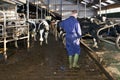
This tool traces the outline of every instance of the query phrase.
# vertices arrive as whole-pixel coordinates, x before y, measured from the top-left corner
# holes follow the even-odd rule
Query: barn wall
[[[86,11],[86,17],[96,16],[95,15],[97,14],[95,10],[92,8],[87,8]],[[79,17],[81,18],[85,17],[85,9],[84,5],[80,4],[79,13]]]
[[[71,11],[74,10],[79,10],[80,11],[79,14],[80,19],[81,18],[85,17],[85,9],[84,5],[80,4],[79,6],[76,4],[69,1],[67,1],[63,0],[62,5],[63,3],[62,8],[62,13],[61,12],[61,0],[49,0],[49,3],[48,0],[44,0],[45,2],[45,4],[50,4],[50,7],[49,8],[57,13],[62,14],[62,18],[63,19],[64,19],[70,16],[71,15]],[[86,17],[90,17],[96,14],[94,9],[92,8],[87,8],[86,15]],[[55,5],[56,4],[58,5]],[[67,4],[69,5],[66,5]]]

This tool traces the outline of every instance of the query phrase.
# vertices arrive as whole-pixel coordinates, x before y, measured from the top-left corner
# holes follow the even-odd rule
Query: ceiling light
[[[91,6],[96,9],[99,7],[95,6]]]
[[[115,2],[111,0],[110,0],[105,1],[111,4],[114,4]]]
[[[56,10],[58,11],[60,9],[57,8]]]
[[[109,4],[102,2],[101,3],[102,5],[107,6]]]
[[[41,4],[41,1],[38,1],[38,4]]]
[[[95,6],[99,7],[101,5],[97,4]]]
[[[87,3],[83,1],[80,3],[85,4]]]

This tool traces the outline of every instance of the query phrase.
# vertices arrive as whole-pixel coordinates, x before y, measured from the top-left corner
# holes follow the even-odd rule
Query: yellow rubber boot
[[[79,68],[78,62],[79,56],[79,54],[75,54],[74,57],[73,64],[73,68]]]
[[[72,56],[69,56],[69,67],[71,70],[72,66]]]

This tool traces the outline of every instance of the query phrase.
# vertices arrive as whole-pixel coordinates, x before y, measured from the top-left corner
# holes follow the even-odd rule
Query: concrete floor
[[[84,41],[89,47],[91,47],[92,50],[94,50],[94,52],[100,57],[98,58],[102,60],[101,63],[103,65],[107,72],[109,72],[110,75],[116,80],[120,80],[120,51],[115,45],[104,42],[102,42],[99,44],[99,48],[97,49],[92,47],[93,42],[91,41],[93,40],[88,39],[90,40]]]
[[[11,55],[8,59],[7,63],[5,65],[2,61],[0,64],[0,80],[107,80],[105,76],[103,74],[95,64],[86,54],[86,53],[82,47],[81,52],[81,53],[79,61],[80,69],[77,70],[73,69],[69,69],[68,66],[68,60],[67,56],[66,51],[61,42],[57,41],[55,41],[54,37],[51,35],[49,36],[48,45],[44,44],[41,46],[39,45],[39,41],[34,42],[34,41],[31,42],[31,46],[29,50],[29,52],[24,45],[20,46],[19,49],[9,47],[8,50],[9,53],[13,53],[15,55]],[[19,43],[19,45],[22,44],[24,43]]]

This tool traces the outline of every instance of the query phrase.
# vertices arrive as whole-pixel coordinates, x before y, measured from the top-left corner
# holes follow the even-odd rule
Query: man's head
[[[77,10],[72,10],[72,17],[73,15],[76,19],[78,15]]]

